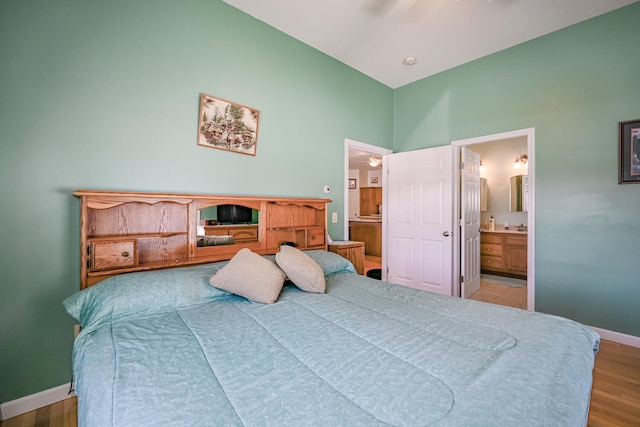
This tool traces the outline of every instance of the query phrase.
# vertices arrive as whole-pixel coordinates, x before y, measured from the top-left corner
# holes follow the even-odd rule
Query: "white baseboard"
[[[72,384],[68,383],[63,385],[43,391],[8,402],[0,404],[0,421],[8,419],[69,398],[75,396],[75,392],[68,393]]]
[[[638,348],[640,348],[640,337],[633,336],[620,333],[599,328],[595,327],[592,327],[595,331],[599,333],[602,339]]]

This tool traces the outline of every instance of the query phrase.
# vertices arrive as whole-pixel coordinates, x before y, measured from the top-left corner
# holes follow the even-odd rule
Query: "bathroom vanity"
[[[482,272],[497,274],[521,278],[526,278],[527,274],[527,232],[505,230],[503,231],[482,231],[480,248],[481,256],[481,268]]]

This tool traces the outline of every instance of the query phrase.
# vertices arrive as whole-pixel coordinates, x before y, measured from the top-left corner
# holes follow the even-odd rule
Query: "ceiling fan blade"
[[[364,9],[368,14],[373,15],[382,15],[389,11],[396,2],[398,0],[365,0],[364,5]]]
[[[371,15],[377,15],[394,14],[398,15],[409,11],[417,1],[415,0],[364,0],[364,10]]]

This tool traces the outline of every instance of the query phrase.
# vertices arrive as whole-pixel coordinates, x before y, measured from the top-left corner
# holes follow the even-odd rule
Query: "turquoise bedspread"
[[[349,273],[327,275],[327,294],[306,293],[291,285],[285,286],[277,303],[269,305],[257,304],[231,294],[209,295],[171,307],[119,316],[111,315],[83,330],[74,347],[74,373],[79,404],[79,426],[407,426],[586,426],[594,356],[600,338],[591,329],[563,318],[422,292]],[[204,281],[219,267],[214,264],[193,269]]]

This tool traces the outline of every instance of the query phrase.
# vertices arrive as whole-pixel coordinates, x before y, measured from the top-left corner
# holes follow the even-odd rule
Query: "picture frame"
[[[640,119],[619,122],[619,184],[640,183]]]
[[[372,184],[377,184],[378,182],[378,177],[371,177],[371,180],[370,180]]]
[[[348,189],[356,189],[357,187],[357,183],[356,179],[348,179]]]
[[[200,98],[200,104],[198,126],[198,137],[197,144],[201,146],[255,156],[257,144],[259,116],[259,110],[203,93]]]

